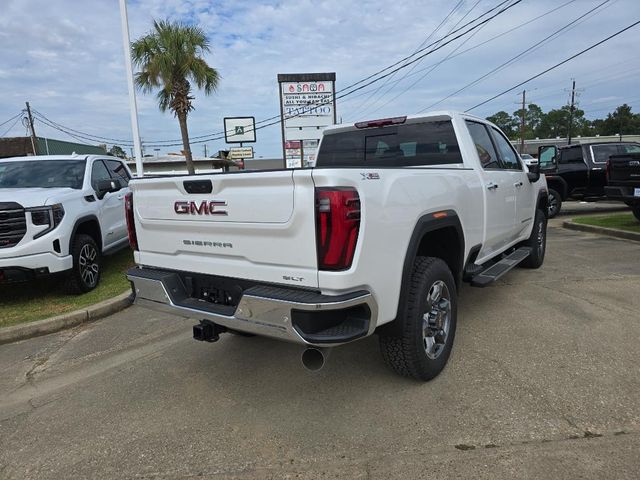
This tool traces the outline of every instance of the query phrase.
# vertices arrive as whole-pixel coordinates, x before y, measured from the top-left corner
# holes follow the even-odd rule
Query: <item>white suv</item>
[[[30,280],[35,277],[61,272],[68,272],[68,290],[77,293],[86,292],[96,287],[100,278],[102,256],[127,246],[127,232],[124,203],[131,174],[123,160],[114,157],[76,154],[64,156],[45,156],[19,157],[0,160],[0,283]]]

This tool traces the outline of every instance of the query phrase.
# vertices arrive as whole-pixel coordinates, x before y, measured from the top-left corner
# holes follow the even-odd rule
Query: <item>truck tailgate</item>
[[[627,186],[635,186],[640,187],[640,154],[634,153],[635,154],[613,155],[609,158],[608,173],[608,181],[610,185]]]
[[[318,287],[314,210],[315,193],[310,171],[272,171],[157,178],[150,178],[132,182],[137,235],[139,247],[136,260],[139,264],[154,267],[291,285]]]

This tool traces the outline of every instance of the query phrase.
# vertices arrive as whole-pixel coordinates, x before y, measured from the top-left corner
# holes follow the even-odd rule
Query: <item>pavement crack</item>
[[[82,331],[79,329],[71,329],[62,336],[62,341],[58,343],[49,351],[46,350],[37,354],[33,364],[29,370],[25,373],[26,382],[33,386],[34,382],[36,376],[47,369],[47,365],[51,359],[55,356],[77,336]]]

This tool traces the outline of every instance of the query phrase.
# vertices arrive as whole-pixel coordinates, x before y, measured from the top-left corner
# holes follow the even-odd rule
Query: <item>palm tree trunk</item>
[[[187,114],[184,112],[178,112],[177,116],[178,116],[180,127],[183,144],[183,153],[185,157],[187,169],[189,175],[195,175],[195,170],[189,143],[189,137],[187,125]]]

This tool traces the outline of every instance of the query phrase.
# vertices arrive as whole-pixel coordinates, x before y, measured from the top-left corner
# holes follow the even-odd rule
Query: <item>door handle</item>
[[[523,182],[521,181],[517,182],[513,185],[518,188],[523,186]]]
[[[487,189],[490,190],[496,190],[498,188],[498,184],[492,183],[494,182],[489,182],[491,183],[487,184]]]

